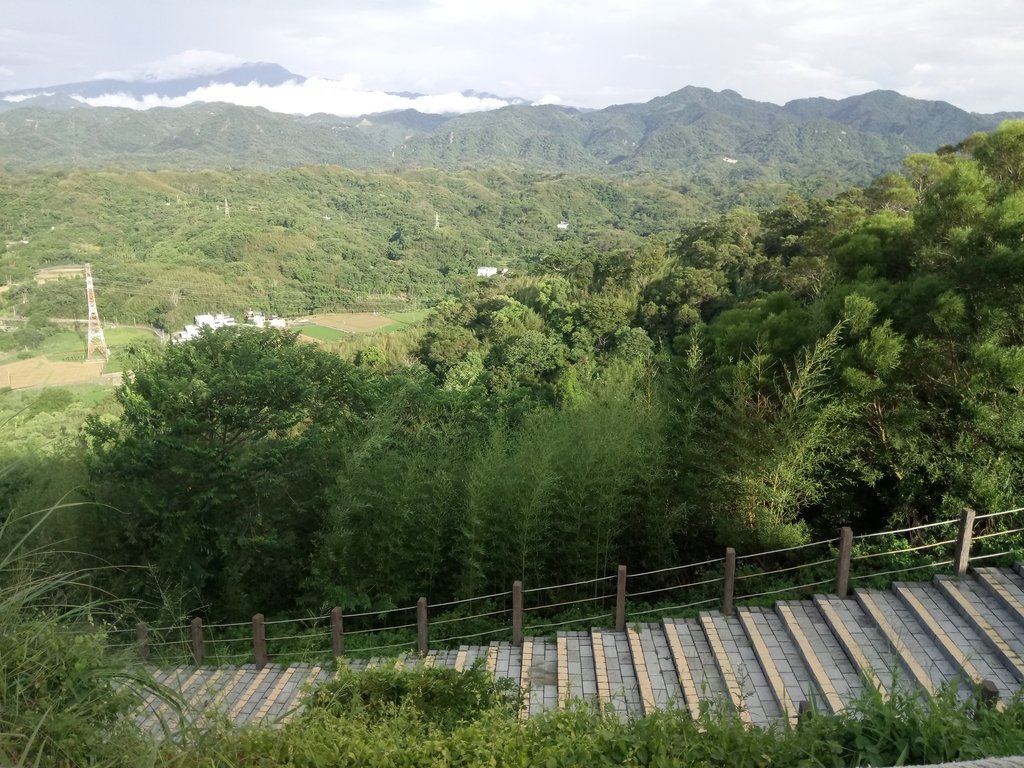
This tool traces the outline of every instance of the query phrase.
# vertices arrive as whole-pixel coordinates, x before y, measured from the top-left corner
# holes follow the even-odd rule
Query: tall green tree
[[[192,606],[207,606],[219,616],[241,616],[293,607],[304,579],[324,507],[324,493],[333,480],[334,465],[350,423],[366,408],[367,394],[357,369],[286,332],[236,328],[204,333],[199,339],[144,355],[116,394],[124,411],[117,420],[90,419],[85,430],[92,449],[90,468],[96,500],[104,505],[96,524],[97,548],[116,564],[152,567],[159,582],[178,585],[190,595]],[[120,585],[146,598],[154,597],[137,574]]]

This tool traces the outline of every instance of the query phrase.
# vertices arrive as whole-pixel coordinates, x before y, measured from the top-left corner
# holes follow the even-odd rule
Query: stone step
[[[990,649],[1001,657],[1004,663],[1012,672],[1018,683],[1024,682],[1024,642],[1021,638],[1024,628],[995,598],[972,579],[959,579],[948,576],[936,576],[933,582],[947,600],[982,636]]]
[[[642,623],[626,629],[634,668],[637,677],[642,708],[645,714],[649,714],[658,709],[675,708],[684,706],[682,690],[663,625],[654,623]]]
[[[835,596],[815,595],[814,602],[828,626],[864,680],[879,691],[883,698],[889,697],[894,681],[899,676],[906,677],[899,669],[899,662],[894,656],[885,638],[870,617],[866,615],[858,602],[852,598],[840,598]]]
[[[780,613],[767,608],[738,608],[737,613],[772,686],[775,697],[792,725],[796,724],[801,706],[810,707],[813,703],[819,709],[830,711],[827,704],[823,707],[823,694],[821,688],[816,682],[803,652],[785,624]],[[793,609],[789,608],[783,611],[791,613]],[[799,639],[806,641],[802,633]],[[800,631],[798,625],[794,631]]]
[[[927,634],[941,649],[946,658],[967,680],[969,685],[980,685],[986,680],[996,684],[1001,697],[1006,698],[1017,688],[1017,681],[1012,671],[995,652],[991,651],[987,639],[958,612],[955,605],[947,601],[937,586],[926,584],[895,583],[892,588],[897,597],[908,607]]]
[[[735,615],[727,616],[717,612],[701,612],[700,620],[720,673],[725,683],[730,700],[744,722],[757,725],[770,725],[783,717],[783,709],[776,700],[767,676],[758,661],[757,656],[745,633],[740,621]]]
[[[1011,613],[1017,622],[1024,624],[1024,592],[1007,571],[995,568],[975,568],[974,573],[977,581]]]
[[[892,653],[897,656],[901,665],[913,681],[931,696],[943,685],[959,677],[959,669],[947,659],[940,645],[933,639],[907,606],[894,593],[868,589],[858,589],[855,593],[855,598],[883,635]]]
[[[693,719],[699,719],[702,701],[706,705],[713,705],[723,697],[725,689],[723,681],[715,668],[710,648],[698,622],[691,619],[667,619],[662,619],[662,628],[667,641],[678,681],[680,685],[684,702]]]
[[[597,679],[591,633],[587,631],[560,631],[557,638],[558,660],[558,705],[563,708],[570,699],[576,699],[597,702],[598,698]]]
[[[536,715],[548,709],[558,708],[558,689],[557,644],[544,638],[524,638],[520,684],[525,693],[524,716]]]
[[[657,623],[633,623],[624,630],[559,631],[554,638],[525,638],[521,648],[502,641],[390,658],[346,659],[340,663],[354,671],[378,668],[411,669],[421,665],[465,671],[479,660],[493,676],[511,680],[524,689],[522,718],[582,700],[609,707],[625,720],[668,708],[684,708],[696,719],[704,706],[731,705],[745,722],[764,726],[795,722],[802,705],[828,712],[842,712],[872,684],[884,696],[890,695],[895,677],[930,694],[949,682],[991,682],[998,690],[1001,706],[1024,684],[1024,578],[1017,569],[977,568],[973,578],[936,577],[932,583],[897,583],[888,591],[861,589],[851,599],[819,594],[812,600],[780,601],[774,609],[739,607],[732,616],[709,610],[692,619],[667,618]],[[205,723],[216,713],[235,723],[282,723],[301,713],[306,690],[337,675],[333,661],[316,664],[221,667],[184,666],[151,672],[155,683],[179,691],[186,706],[179,712],[154,693],[145,695],[134,719],[142,726],[174,735],[190,722]],[[961,684],[959,696],[966,696],[969,687]]]
[[[504,641],[493,641],[488,648],[488,670],[498,677],[513,680],[518,684],[521,674],[522,649]]]
[[[594,652],[595,668],[598,692],[598,701],[602,706],[610,704],[621,719],[640,718],[643,714],[638,681],[633,665],[631,652],[626,631],[610,630],[592,630],[591,635]]]
[[[838,714],[863,693],[864,683],[862,675],[850,660],[840,642],[832,632],[818,608],[808,601],[781,601],[776,606],[776,611],[785,632],[795,645],[817,690],[809,690],[806,698],[811,707]]]

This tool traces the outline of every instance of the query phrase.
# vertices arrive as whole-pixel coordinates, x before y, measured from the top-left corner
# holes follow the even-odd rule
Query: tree
[[[85,428],[92,451],[90,466],[96,500],[110,506],[99,523],[97,548],[115,562],[153,567],[160,582],[179,585],[221,616],[241,616],[293,606],[320,520],[323,495],[347,425],[367,404],[358,370],[316,347],[298,342],[294,333],[238,328],[205,333],[197,340],[143,356],[116,395],[124,413],[114,422],[91,418]],[[138,594],[138,576],[127,582]]]

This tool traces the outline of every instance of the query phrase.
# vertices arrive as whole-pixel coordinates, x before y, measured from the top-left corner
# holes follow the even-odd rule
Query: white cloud
[[[9,77],[14,75],[14,71],[9,68],[4,66],[0,66],[0,76],[5,76]]]
[[[543,96],[532,104],[533,106],[548,105],[558,105],[562,103],[562,99],[558,96],[554,94],[548,93]]]
[[[405,97],[379,91],[361,90],[354,86],[358,81],[358,76],[342,81],[312,78],[300,84],[292,81],[279,86],[218,84],[197,89],[182,97],[170,98],[152,94],[139,99],[123,93],[109,94],[94,98],[75,97],[92,106],[124,107],[141,110],[157,107],[177,107],[196,102],[225,102],[246,106],[263,107],[275,112],[306,115],[324,113],[350,117],[409,108],[428,113],[461,113],[494,109],[508,105],[503,99],[466,96],[456,92],[412,97]]]
[[[135,70],[102,73],[95,79],[141,80],[155,82],[193,76],[218,73],[245,63],[243,59],[234,55],[220,52],[192,49],[146,64]]]
[[[3,97],[2,100],[12,103],[18,103],[41,95],[44,96],[54,96],[53,92],[45,92],[41,94],[10,94]]]

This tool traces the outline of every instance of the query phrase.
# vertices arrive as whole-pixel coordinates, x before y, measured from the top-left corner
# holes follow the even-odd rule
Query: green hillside
[[[700,200],[644,180],[622,181],[522,172],[413,170],[400,173],[358,172],[325,166],[273,171],[117,171],[31,172],[0,178],[0,226],[5,246],[0,255],[0,279],[8,289],[0,294],[0,315],[79,317],[84,314],[82,288],[78,279],[35,285],[32,278],[37,268],[92,262],[102,316],[121,322],[143,322],[173,329],[203,310],[240,313],[254,306],[286,317],[340,309],[394,310],[432,303],[453,290],[481,266],[507,267],[519,274],[538,270],[547,257],[583,248],[606,252],[635,247],[649,236],[668,235],[706,210]]]
[[[947,103],[912,99],[893,92],[878,91],[842,100],[804,99],[781,106],[746,99],[734,92],[688,87],[642,104],[617,105],[591,112],[556,106],[518,106],[452,117],[421,114],[412,110],[357,118],[342,118],[323,114],[303,117],[226,104],[194,104],[180,108],[158,108],[142,112],[111,108],[92,108],[63,97],[38,97],[14,104],[0,101],[0,167],[240,168],[273,168],[326,163],[361,169],[511,167],[566,172],[626,175],[653,171],[699,174],[724,182],[724,157],[739,161],[746,177],[793,183],[829,176],[842,183],[864,183],[877,174],[897,169],[903,155],[957,142],[978,131],[990,130],[1012,115],[974,115]]]

